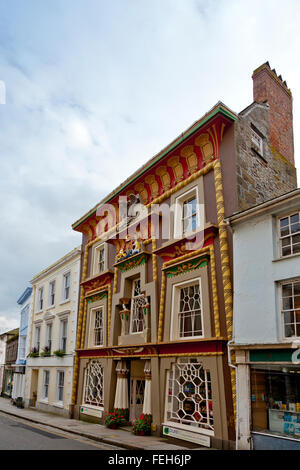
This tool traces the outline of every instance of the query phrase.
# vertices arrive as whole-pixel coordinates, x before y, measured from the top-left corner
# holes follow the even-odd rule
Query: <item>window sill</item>
[[[63,402],[57,402],[53,403],[53,406],[56,407],[60,408],[64,408],[64,406]]]
[[[66,304],[64,303],[70,302],[70,298],[66,299],[60,302],[59,305]]]
[[[49,400],[47,399],[42,399],[40,400],[39,401],[39,402],[45,404],[49,404]]]
[[[281,261],[287,259],[296,258],[294,257],[299,257],[300,255],[300,253],[295,253],[297,254],[293,254],[278,258],[273,259],[272,262],[276,262]]]

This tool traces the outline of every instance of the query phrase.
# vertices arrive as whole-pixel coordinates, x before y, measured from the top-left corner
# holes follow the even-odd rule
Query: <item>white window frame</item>
[[[83,399],[83,406],[99,410],[103,410],[104,408],[104,368],[100,362],[100,361],[96,359],[92,359],[88,364],[85,371],[84,378]],[[92,404],[87,402],[87,383],[89,371],[95,364],[96,362],[98,367],[101,369],[102,375],[102,386],[101,384],[102,392],[102,404]]]
[[[203,304],[202,286],[201,281],[201,277],[193,278],[193,279],[175,284],[173,284],[172,289],[172,304],[171,327],[171,335],[172,340],[186,340],[199,338],[203,338],[205,335],[204,327]],[[182,288],[197,284],[199,282],[199,288],[201,311],[201,315],[202,335],[180,336],[180,325],[179,314],[180,292],[181,288]]]
[[[284,312],[300,310],[300,308],[287,309],[283,310],[283,305],[282,286],[296,283],[300,283],[300,278],[294,278],[289,280],[281,281],[279,284],[279,292],[280,314],[281,335],[283,342],[290,342],[294,340],[299,340],[300,338],[300,334],[299,336],[293,335],[295,336],[285,336],[285,327],[284,316]],[[295,330],[296,332],[296,327]]]
[[[92,347],[96,348],[100,348],[104,346],[104,308],[103,306],[99,306],[92,309],[91,308],[90,315],[90,319],[89,340],[89,346]],[[97,311],[101,311],[102,313],[102,344],[98,345],[95,344],[95,322]]]
[[[35,325],[34,345],[34,346],[38,351],[39,353],[41,346],[41,324],[37,325]],[[39,332],[38,334],[36,333]]]
[[[26,342],[27,336],[23,335],[22,334],[19,338],[19,359],[21,360],[25,360],[26,358]]]
[[[60,319],[59,336],[59,350],[63,351],[66,353],[67,353],[68,343],[68,324],[69,326],[68,318],[66,317]],[[63,336],[64,330],[64,324],[66,324],[66,336]],[[65,339],[65,350],[63,347],[64,337]]]
[[[133,327],[135,319],[135,318],[133,315],[134,303],[134,299],[140,298],[144,297],[145,301],[145,306],[147,303],[147,299],[145,295],[143,294],[137,295],[139,296],[134,296],[135,284],[138,280],[140,283],[140,289],[141,287],[141,279],[139,278],[132,280],[132,292],[131,299],[130,318],[130,334],[140,334],[144,331],[145,327],[145,319],[143,314],[143,329],[139,331],[133,331]]]
[[[103,244],[103,242],[95,246],[93,253],[93,275],[101,274],[107,270],[107,258],[106,260],[107,254],[107,247],[105,241]],[[99,259],[100,251],[103,251],[103,268],[101,271],[99,268]]]
[[[42,286],[38,288],[37,303],[37,308],[36,306],[37,312],[39,312],[43,311],[44,305],[44,286]]]
[[[71,270],[69,270],[62,274],[62,294],[61,292],[62,299],[60,303],[64,303],[70,301],[71,293]],[[70,280],[69,283],[69,294],[67,298],[66,296],[66,281],[68,275]]]
[[[175,201],[174,227],[174,239],[180,239],[184,237],[188,237],[197,232],[201,225],[201,219],[204,223],[204,213],[202,214],[201,206],[199,202],[199,193],[198,186],[194,186],[194,187],[184,193],[176,198]],[[192,199],[196,199],[196,229],[189,232],[184,232],[183,227],[183,213],[184,203],[185,203]]]
[[[55,306],[56,292],[56,280],[54,279],[49,282],[49,286],[48,301],[48,307],[52,307]],[[52,292],[52,287],[54,284],[54,292]],[[54,296],[54,299],[52,303],[52,300],[52,296]]]
[[[46,337],[45,346],[48,346],[49,348],[49,338],[50,340],[50,352],[51,354],[53,343],[52,339],[53,333],[53,322],[47,322],[46,325]],[[49,330],[51,332],[50,339],[49,336]]]
[[[168,420],[169,396],[170,371],[172,371],[175,366],[182,362],[181,361],[185,359],[188,360],[193,358],[185,357],[179,359],[174,363],[170,366],[171,370],[166,371],[166,379],[164,416],[164,424],[168,425],[168,426],[193,432],[197,432],[201,434],[205,434],[210,436],[214,436],[214,425],[213,429],[209,429],[199,426],[189,425]],[[208,371],[210,375],[210,382],[212,388],[212,379],[211,377],[212,371],[207,369],[201,364],[206,376]],[[205,387],[206,391],[206,396],[208,391],[207,382]],[[208,400],[207,397],[205,397],[206,404]],[[212,394],[214,392],[211,390]],[[171,404],[172,406],[172,401]]]
[[[65,370],[59,369],[56,372],[56,403],[60,405],[63,405],[65,396],[65,381],[66,377]],[[63,374],[64,379],[62,388],[61,385],[60,387],[59,380],[60,374]],[[63,390],[63,396],[62,400],[59,399],[60,389],[61,387]]]
[[[43,401],[48,401],[49,399],[49,395],[50,377],[50,370],[48,369],[44,369],[43,372]],[[48,373],[48,383],[46,383],[46,377]],[[47,386],[47,397],[45,391]]]
[[[300,255],[300,252],[296,253],[293,253],[293,247],[297,244],[292,244],[292,237],[298,235],[300,235],[300,231],[298,231],[292,234],[290,229],[292,224],[291,225],[290,217],[297,214],[299,215],[299,223],[300,221],[300,212],[299,210],[295,210],[283,216],[278,217],[277,222],[277,228],[278,250],[278,256],[283,259],[288,257]],[[281,228],[280,224],[281,220],[285,219],[288,218],[289,220],[288,226],[289,228],[289,232],[291,232],[287,235],[281,236]],[[288,255],[283,255],[282,253],[283,249],[282,244],[282,240],[286,239],[290,237],[290,241],[291,253]]]

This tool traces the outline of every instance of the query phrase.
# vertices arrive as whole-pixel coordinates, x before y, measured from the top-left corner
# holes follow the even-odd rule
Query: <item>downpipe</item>
[[[228,359],[228,363],[231,368],[235,369],[236,385],[236,450],[238,450],[239,432],[239,411],[238,413],[239,408],[238,405],[239,401],[238,388],[238,370],[237,366],[233,365],[231,360],[231,356],[230,345],[233,344],[233,340],[229,340],[227,344]]]

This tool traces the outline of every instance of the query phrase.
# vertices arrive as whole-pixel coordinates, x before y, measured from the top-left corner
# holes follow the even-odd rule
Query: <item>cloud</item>
[[[278,0],[253,1],[151,0],[116,0],[112,2],[101,0],[53,0],[45,2],[11,0],[0,4],[0,79],[6,83],[7,105],[0,105],[0,163],[1,233],[0,262],[5,268],[0,274],[1,317],[10,324],[18,313],[17,299],[27,286],[32,276],[81,243],[80,234],[72,231],[71,224],[94,206],[132,173],[220,100],[238,112],[252,101],[251,72],[267,59],[286,80],[294,93],[294,122],[296,155],[299,148],[299,68],[295,59],[300,43],[297,19],[300,12],[300,5],[291,0],[283,3]]]

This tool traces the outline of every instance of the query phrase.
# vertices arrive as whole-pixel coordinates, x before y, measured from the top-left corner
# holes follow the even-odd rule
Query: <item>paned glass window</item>
[[[145,296],[141,291],[140,279],[133,281],[133,286],[131,302],[131,333],[138,333],[143,331],[145,327],[144,311],[143,308],[147,303],[147,300]]]
[[[298,212],[286,217],[280,219],[279,224],[280,222],[280,252],[281,256],[287,256],[293,254],[300,253],[300,213]]]
[[[180,287],[179,308],[179,336],[184,338],[185,337],[201,336],[203,334],[202,323],[201,300],[199,282],[196,284],[185,287]]]
[[[196,197],[193,197],[183,202],[182,221],[182,228],[183,234],[189,233],[195,231],[197,227],[197,201]]]
[[[95,311],[94,322],[94,345],[97,346],[102,346],[103,344],[103,311],[104,310],[100,309]]]
[[[282,311],[284,334],[284,338],[295,337],[300,337],[300,280],[296,280],[288,283],[282,284],[281,288],[282,298]]]
[[[64,396],[64,371],[58,371],[57,388],[57,394],[58,400],[59,402],[63,402]]]
[[[48,398],[49,386],[50,371],[46,370],[44,372],[44,398],[46,399]]]
[[[213,419],[212,394],[210,372],[204,369],[202,365],[198,363],[196,358],[181,358],[178,363],[174,364],[168,374],[167,383],[167,388],[166,413],[167,421],[209,430],[214,430]]]
[[[92,405],[94,406],[103,407],[104,380],[103,379],[104,377],[103,368],[98,360],[92,360],[89,364],[86,370],[85,382],[84,399],[84,404]]]

